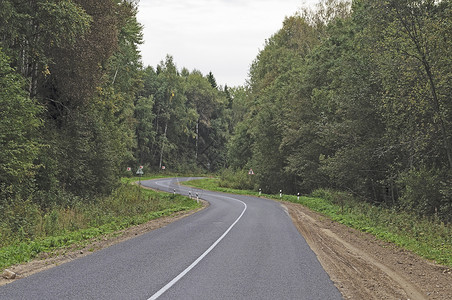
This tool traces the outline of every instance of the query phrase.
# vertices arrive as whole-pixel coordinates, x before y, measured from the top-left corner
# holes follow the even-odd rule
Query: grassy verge
[[[201,205],[187,197],[144,189],[129,183],[138,181],[138,178],[124,178],[123,182],[111,196],[95,200],[91,203],[83,203],[70,208],[56,207],[47,212],[34,212],[33,238],[12,241],[7,244],[3,241],[0,250],[0,271],[12,265],[29,261],[43,252],[50,252],[76,245],[81,247],[94,238],[111,234],[119,230],[145,223],[153,219],[169,215],[175,212],[195,209]],[[142,177],[141,180],[156,178],[156,177]]]
[[[284,195],[281,200],[279,195],[262,195],[263,197],[292,202],[301,204],[314,211],[319,212],[337,222],[373,235],[382,240],[393,243],[428,259],[447,266],[452,267],[452,224],[447,225],[434,219],[421,218],[411,213],[375,206],[355,200],[341,193],[322,190],[316,192],[310,197],[301,196],[298,201],[296,196]],[[256,191],[238,190],[220,187],[218,179],[203,179],[188,182],[184,184],[195,187],[217,191],[232,193],[252,195],[258,195]]]

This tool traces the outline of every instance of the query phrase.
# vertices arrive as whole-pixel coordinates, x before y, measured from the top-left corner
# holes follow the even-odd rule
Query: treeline
[[[132,149],[134,134],[133,103],[140,86],[140,66],[137,44],[141,42],[141,27],[136,21],[136,7],[128,1],[112,0],[93,1],[89,0],[33,1],[6,0],[0,3],[0,51],[2,59],[0,83],[3,94],[1,98],[1,117],[0,204],[10,205],[17,199],[30,199],[43,207],[73,201],[73,196],[87,197],[99,193],[109,193],[125,162],[133,157]]]
[[[350,3],[333,0],[320,1],[315,12],[305,10],[285,20],[282,29],[270,38],[251,66],[247,101],[248,111],[244,120],[237,125],[229,146],[230,165],[235,168],[253,168],[258,186],[268,193],[274,193],[282,189],[286,193],[309,193],[318,188],[329,188],[348,192],[365,201],[412,210],[422,215],[435,215],[447,221],[452,219],[452,1],[396,0],[381,1],[357,0]]]
[[[165,169],[191,173],[210,171],[216,171],[226,166],[226,144],[232,129],[232,94],[237,88],[230,89],[217,86],[216,80],[211,72],[205,76],[197,70],[191,72],[185,68],[179,71],[174,64],[172,57],[168,56],[156,68],[150,67],[144,68],[144,87],[139,93],[134,116],[137,122],[136,133],[137,142],[136,159],[146,164],[154,171]]]
[[[0,4],[0,215],[3,228],[8,228],[10,236],[24,229],[37,208],[44,214],[54,207],[72,207],[76,204],[95,202],[98,198],[111,193],[117,186],[121,176],[135,174],[138,166],[143,165],[146,173],[164,168],[171,171],[213,171],[226,166],[226,143],[232,125],[231,100],[227,87],[218,87],[213,74],[203,75],[199,71],[178,70],[170,55],[155,68],[142,66],[138,45],[142,42],[142,26],[136,21],[137,1],[123,0],[40,0],[36,1],[2,0]],[[133,173],[127,172],[129,166]]]

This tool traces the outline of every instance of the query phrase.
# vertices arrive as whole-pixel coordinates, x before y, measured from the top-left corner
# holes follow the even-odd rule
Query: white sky
[[[144,43],[140,48],[144,65],[156,67],[168,54],[172,56],[179,70],[185,67],[191,71],[195,69],[199,70],[205,75],[211,71],[214,75],[218,84],[232,86],[243,85],[248,77],[248,73],[250,65],[264,45],[265,41],[278,31],[281,27],[285,17],[293,15],[302,7],[312,7],[319,0],[140,0],[139,5],[138,21],[144,26]]]

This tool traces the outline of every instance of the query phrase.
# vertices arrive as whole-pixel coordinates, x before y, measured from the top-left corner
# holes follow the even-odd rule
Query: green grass
[[[0,271],[12,265],[29,261],[43,252],[50,252],[70,247],[81,247],[94,238],[113,234],[118,231],[132,226],[142,224],[157,218],[170,215],[175,212],[195,209],[201,206],[197,202],[184,196],[144,189],[129,183],[138,181],[137,177],[123,179],[121,185],[115,190],[111,196],[98,199],[91,204],[81,203],[71,208],[55,208],[51,211],[44,213],[37,218],[34,225],[34,237],[23,240],[15,240],[7,244],[3,241],[0,250]],[[155,175],[141,178],[144,180],[156,178]]]
[[[200,179],[188,181],[181,183],[184,185],[191,186],[197,188],[208,190],[230,193],[248,195],[258,195],[258,192],[253,191],[249,190],[242,190],[219,186],[219,179],[215,178],[207,178],[203,179]]]
[[[413,252],[425,258],[447,266],[452,267],[452,224],[447,225],[435,219],[420,218],[416,215],[407,212],[375,206],[349,198],[345,194],[326,191],[319,191],[312,197],[301,196],[299,201],[296,196],[284,195],[281,200],[279,195],[273,195],[263,194],[262,197],[298,203],[314,211],[321,213],[333,220],[345,225],[373,235],[382,240],[393,243],[398,246]],[[252,195],[259,195],[256,191],[237,190],[219,187],[220,179],[203,179],[183,183],[190,186],[223,192]]]

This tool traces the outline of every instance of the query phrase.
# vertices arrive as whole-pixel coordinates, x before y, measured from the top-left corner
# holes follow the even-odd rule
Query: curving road
[[[209,207],[197,213],[159,229],[76,260],[0,287],[0,299],[310,299],[342,299],[341,295],[319,263],[315,255],[298,232],[284,208],[275,201],[253,197],[219,193],[193,189],[177,184],[189,177],[143,181],[143,186],[186,195],[190,192],[210,202]]]

